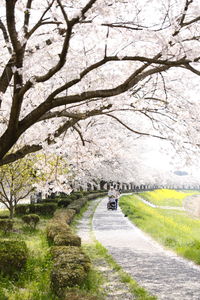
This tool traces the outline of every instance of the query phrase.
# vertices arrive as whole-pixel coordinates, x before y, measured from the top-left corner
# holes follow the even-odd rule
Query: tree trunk
[[[12,204],[9,209],[10,217],[10,219],[13,219],[14,213],[14,206]]]

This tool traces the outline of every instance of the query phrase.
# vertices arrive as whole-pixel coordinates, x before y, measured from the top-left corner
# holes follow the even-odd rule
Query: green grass
[[[120,205],[124,214],[128,215],[129,219],[140,228],[151,235],[154,238],[162,244],[167,247],[174,250],[178,254],[187,258],[193,261],[198,264],[200,264],[200,220],[193,219],[187,215],[184,211],[173,210],[166,210],[155,208],[150,207],[146,205],[139,200],[135,194],[131,196],[124,196],[120,198]]]
[[[192,191],[185,192],[168,189],[159,189],[157,190],[140,193],[139,194],[141,197],[150,202],[158,206],[173,206],[182,207],[183,204],[183,200],[188,196],[193,195],[199,193],[196,191],[190,192]]]
[[[6,236],[6,238],[11,239],[25,240],[29,251],[28,262],[27,260],[26,270],[21,272],[17,281],[13,281],[12,279],[0,277],[0,300],[22,300],[20,299],[29,300],[55,300],[58,298],[53,294],[51,293],[50,286],[50,275],[52,264],[51,257],[49,251],[49,246],[46,238],[46,234],[45,229],[49,218],[42,218],[36,230],[31,229],[23,224],[20,218],[15,218],[15,223],[14,227],[15,231]],[[3,234],[0,234],[0,240],[5,237]]]

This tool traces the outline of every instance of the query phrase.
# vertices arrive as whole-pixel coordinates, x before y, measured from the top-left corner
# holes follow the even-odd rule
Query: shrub
[[[15,210],[15,214],[18,215],[24,215],[30,212],[29,211],[30,204],[20,204],[16,206]]]
[[[62,233],[67,235],[69,231],[70,233],[71,231],[71,230],[69,226],[67,224],[65,225],[61,223],[57,222],[58,223],[53,222],[53,220],[52,220],[47,227],[47,237],[50,242],[54,242],[54,238],[59,234]]]
[[[0,255],[0,272],[4,275],[6,275],[11,276],[16,275],[17,272],[21,271],[22,268],[24,268],[26,263],[28,254],[28,250],[24,241],[19,241],[13,240],[7,241],[9,240],[3,240],[2,242],[1,240]]]
[[[32,214],[48,215],[52,216],[54,213],[57,207],[57,204],[55,203],[43,203],[45,204],[39,203],[41,204],[31,204],[30,206],[30,210],[28,211]]]
[[[46,203],[56,203],[57,204],[59,200],[58,198],[53,199],[49,198],[45,199],[41,199],[43,200],[39,203],[43,203],[41,204]]]
[[[78,236],[70,232],[66,233],[68,234],[64,233],[61,233],[57,234],[54,238],[54,245],[59,246],[75,246],[80,247],[81,245],[81,238]]]
[[[76,192],[74,193],[77,197],[77,199],[81,198],[85,195],[84,194],[83,192]]]
[[[80,199],[73,201],[68,207],[68,209],[72,209],[76,211],[76,213],[79,213],[81,209],[85,204],[87,202],[87,198],[80,198]]]
[[[72,201],[71,199],[63,199],[59,201],[58,202],[58,207],[63,207],[63,208],[68,206]]]
[[[1,229],[4,233],[5,235],[8,231],[9,233],[13,228],[14,221],[10,219],[0,219],[0,231]]]
[[[0,219],[9,219],[9,216],[7,215],[0,215]]]
[[[40,220],[40,217],[36,214],[28,214],[30,215],[26,215],[22,216],[22,219],[24,222],[25,223],[30,226],[30,227],[35,229],[36,227],[36,226]]]
[[[81,245],[81,241],[80,237],[79,237],[73,233],[71,229],[67,224],[61,222],[63,221],[61,219],[60,222],[55,222],[54,218],[51,223],[48,225],[47,230],[47,237],[50,243],[52,243],[55,245],[59,246],[64,245],[79,246]]]
[[[54,217],[53,219],[57,221],[61,221],[61,219],[63,223],[65,223],[70,224],[72,221],[76,213],[76,211],[72,209],[68,209],[62,210],[64,209],[60,210],[59,209],[54,213]]]
[[[97,191],[93,192],[92,194],[86,196],[88,200],[92,200],[98,197],[106,195],[108,193],[102,192],[95,192]]]
[[[67,246],[63,246],[61,247],[52,247],[51,251],[53,258],[54,263],[51,275],[51,285],[52,289],[57,295],[61,296],[64,292],[67,287],[72,287],[78,285],[80,286],[86,278],[90,268],[90,260],[88,256],[84,254],[81,248],[77,247]]]

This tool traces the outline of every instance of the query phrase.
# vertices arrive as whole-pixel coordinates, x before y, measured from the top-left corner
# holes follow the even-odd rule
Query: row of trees
[[[137,171],[130,162],[137,148],[137,138],[142,136],[156,138],[174,143],[177,149],[181,149],[190,154],[199,147],[199,79],[200,71],[199,66],[200,56],[199,49],[200,5],[198,0],[151,1],[145,0],[124,1],[104,0],[79,0],[75,1],[49,0],[44,1],[34,0],[0,0],[0,43],[1,47],[0,68],[0,165],[5,166],[37,152],[50,153],[67,159],[69,166],[79,182],[96,177],[110,179],[130,178],[136,176]],[[60,173],[60,180],[59,186],[65,181]],[[137,165],[142,163],[135,158]]]

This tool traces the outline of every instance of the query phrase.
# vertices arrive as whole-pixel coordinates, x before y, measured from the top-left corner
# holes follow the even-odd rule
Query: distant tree
[[[68,193],[72,190],[69,186],[69,179],[70,177],[69,168],[65,159],[59,156],[52,154],[46,155],[48,154],[38,153],[37,155],[33,154],[28,154],[25,158],[21,159],[9,164],[0,167],[0,202],[6,206],[10,213],[10,218],[12,218],[15,210],[16,205],[22,200],[28,197],[32,193],[34,193],[38,191],[42,191],[47,194],[49,193],[58,191]]]
[[[41,180],[41,177],[37,171],[34,166],[35,164],[34,157],[27,156],[27,157],[6,165],[0,167],[0,202],[8,209],[10,214],[10,218],[13,218],[14,213],[16,205],[19,201],[28,197],[30,193],[34,191],[34,184]]]

